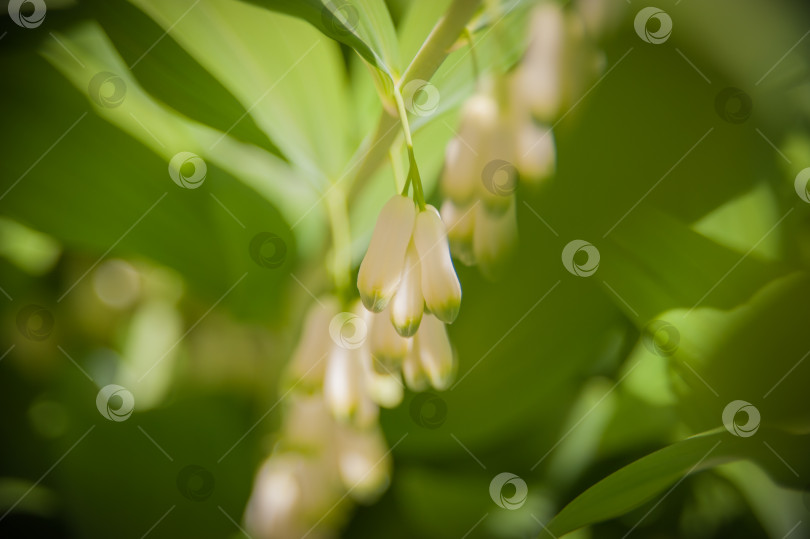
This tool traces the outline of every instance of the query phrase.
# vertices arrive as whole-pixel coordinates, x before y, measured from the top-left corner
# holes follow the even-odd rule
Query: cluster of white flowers
[[[485,276],[498,278],[517,243],[515,192],[519,184],[534,191],[556,172],[555,140],[550,125],[575,103],[599,69],[601,57],[586,31],[585,19],[577,9],[567,11],[555,3],[542,3],[532,11],[530,26],[530,42],[525,56],[513,73],[499,79],[485,79],[479,82],[479,90],[464,104],[458,134],[447,145],[441,187],[445,198],[441,214],[449,229],[450,244],[454,256],[466,265],[478,265]]]
[[[458,364],[445,327],[458,317],[462,290],[450,254],[468,265],[477,264],[485,275],[495,278],[517,242],[515,190],[519,181],[526,188],[536,188],[555,173],[555,142],[549,126],[575,103],[599,68],[599,54],[584,30],[607,18],[595,0],[579,0],[569,12],[554,3],[543,3],[533,10],[527,54],[514,72],[497,80],[481,80],[478,92],[464,105],[459,133],[448,145],[441,186],[445,199],[440,213],[428,204],[420,208],[408,196],[395,195],[382,207],[356,281],[361,299],[343,311],[335,297],[321,298],[307,315],[302,336],[285,375],[286,402],[282,428],[273,452],[259,470],[244,520],[254,538],[330,537],[345,512],[333,510],[348,496],[359,503],[373,502],[390,482],[391,458],[378,422],[380,407],[393,408],[402,402],[405,386],[415,391],[448,389],[454,378]]]
[[[379,407],[396,407],[403,399],[405,384],[413,391],[448,388],[456,372],[456,359],[442,320],[455,319],[460,304],[460,288],[451,261],[443,225],[434,208],[428,208],[417,215],[413,201],[397,196],[383,208],[360,272],[368,286],[361,286],[363,302],[380,312],[371,312],[358,301],[343,313],[336,298],[323,298],[307,313],[302,336],[284,375],[288,398],[278,443],[258,473],[245,517],[246,525],[254,537],[275,538],[328,536],[340,515],[321,521],[347,495],[359,503],[371,503],[384,491],[390,480],[391,458],[378,423]],[[392,238],[405,235],[398,265]],[[426,304],[434,306],[430,313],[423,313]]]

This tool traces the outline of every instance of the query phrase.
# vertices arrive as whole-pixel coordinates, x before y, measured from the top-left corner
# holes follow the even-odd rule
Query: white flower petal
[[[517,165],[520,175],[520,180],[526,185],[534,188],[554,175],[556,164],[556,152],[554,135],[550,128],[546,126],[541,127],[536,125],[529,119],[520,128],[517,138]]]
[[[427,309],[441,320],[447,323],[453,323],[459,311],[461,300],[461,287],[451,260],[447,236],[444,225],[437,210],[429,205],[426,210],[419,213],[416,219],[414,230],[414,244],[419,255],[421,264],[422,291]]]
[[[491,214],[482,207],[476,216],[473,244],[473,249],[475,257],[483,274],[491,280],[496,280],[502,276],[503,271],[510,261],[517,244],[516,204],[513,196],[512,202],[507,212],[502,215]]]
[[[417,341],[419,361],[431,384],[436,390],[445,390],[450,386],[455,376],[457,365],[444,323],[430,315],[426,315],[420,328]]]
[[[418,349],[419,331],[414,338],[414,344],[405,359],[402,366],[402,374],[408,388],[416,392],[424,391],[428,386],[428,378],[421,364],[418,354]]]
[[[486,143],[486,139],[493,126],[497,123],[498,115],[497,103],[488,94],[476,94],[466,101],[462,110],[461,123],[458,136],[451,140],[446,149],[445,162],[441,180],[441,187],[444,195],[459,204],[468,203],[472,198],[480,182],[482,165],[479,154]]]
[[[566,25],[565,16],[561,7],[554,3],[544,3],[533,10],[531,17],[530,30],[531,41],[518,74],[522,98],[530,107],[534,115],[544,122],[552,122],[559,114],[564,103],[564,75],[566,50]]]
[[[477,203],[473,203],[466,206],[458,206],[448,199],[443,202],[441,209],[441,217],[447,227],[447,233],[450,249],[453,256],[465,265],[470,266],[475,264],[475,260],[472,248],[473,235],[475,216],[477,209]]]
[[[421,267],[418,254],[415,247],[411,241],[407,251],[402,279],[395,295],[390,304],[390,319],[397,333],[404,337],[409,337],[416,333],[420,323],[424,309],[424,301],[421,288]]]
[[[362,355],[366,387],[367,392],[372,400],[380,406],[388,408],[393,408],[399,405],[403,399],[404,387],[400,374],[399,368],[395,369],[387,367],[377,360],[374,359],[367,347],[363,347],[360,351]]]
[[[406,355],[409,347],[409,339],[401,336],[394,327],[391,321],[391,305],[380,313],[372,314],[369,344],[370,351],[374,358],[381,362],[389,368],[393,369],[397,369]]]
[[[345,487],[356,501],[363,503],[371,503],[376,500],[389,485],[392,463],[385,441],[379,429],[360,430],[345,426],[338,429],[337,445],[339,473]]]
[[[383,310],[395,293],[400,281],[407,248],[413,231],[416,209],[412,200],[397,194],[387,202],[381,210],[374,229],[368,250],[360,266],[357,283],[361,298],[366,308],[374,312],[379,312]]]
[[[329,325],[333,316],[338,312],[338,304],[334,298],[328,297],[310,307],[305,320],[302,333],[285,374],[286,381],[285,385],[292,387],[297,386],[309,391],[321,386],[327,362],[326,358],[330,351],[332,342],[329,336]]]
[[[324,398],[334,417],[340,421],[353,423],[359,425],[368,425],[377,419],[377,409],[366,392],[364,375],[360,354],[355,350],[350,350],[337,346],[333,346],[329,357],[324,380]]]

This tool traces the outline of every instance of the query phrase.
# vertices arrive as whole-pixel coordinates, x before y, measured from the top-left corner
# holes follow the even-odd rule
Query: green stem
[[[345,193],[339,186],[333,185],[328,192],[326,198],[329,218],[332,232],[334,253],[333,266],[333,278],[338,295],[347,291],[351,280],[351,239]]]
[[[409,160],[409,179],[413,182],[414,192],[414,198],[419,206],[420,210],[425,210],[424,192],[422,187],[421,178],[418,170],[418,166],[414,155],[413,146],[408,117],[399,88],[394,88],[394,95],[407,148]]]
[[[477,82],[480,78],[480,69],[476,51],[474,50],[475,45],[472,33],[469,28],[465,27],[464,33],[469,45],[469,50],[473,71],[474,80]]]
[[[389,150],[389,158],[391,162],[395,184],[395,190],[399,192],[403,189],[401,186],[405,186],[406,191],[409,180],[405,176],[402,169],[399,152],[400,151],[399,144],[394,144]]]
[[[399,81],[399,87],[403,87],[412,80],[429,80],[447,56],[449,51],[464,31],[467,24],[479,7],[482,0],[453,0],[445,15],[439,20],[408,67]],[[385,158],[387,151],[397,134],[396,127],[398,118],[383,110],[373,137],[357,151],[353,160],[352,168],[358,167],[349,195],[350,199],[354,198],[374,173]]]

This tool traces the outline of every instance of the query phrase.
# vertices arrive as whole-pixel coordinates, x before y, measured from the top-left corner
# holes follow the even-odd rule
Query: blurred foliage
[[[322,16],[332,2],[83,0],[50,4],[43,25],[26,30],[2,18],[0,104],[6,127],[0,162],[0,271],[3,294],[0,399],[8,412],[0,427],[0,532],[7,537],[236,536],[254,472],[270,449],[284,403],[276,385],[312,295],[328,290],[336,269],[328,203],[336,191],[347,196],[352,263],[360,262],[377,212],[395,184],[390,164],[370,161],[375,133],[386,121],[390,83],[402,75],[450,1],[395,2],[356,1],[357,34]],[[555,127],[558,175],[538,193],[517,192],[521,247],[503,282],[489,283],[474,269],[458,266],[465,303],[450,333],[461,362],[457,386],[431,400],[410,394],[399,408],[382,412],[381,421],[390,445],[395,442],[393,485],[377,505],[355,509],[344,533],[349,537],[525,537],[582,530],[571,537],[782,537],[808,516],[810,405],[808,399],[810,208],[794,193],[793,180],[810,163],[807,7],[798,2],[722,2],[661,3],[676,23],[671,40],[652,47],[633,33],[634,8],[624,8],[614,32],[601,38],[608,71]],[[462,41],[431,78],[442,98],[436,114],[413,121],[415,147],[427,191],[440,203],[434,188],[462,101],[474,90],[473,55],[482,70],[509,69],[522,55],[529,2],[520,2],[503,20],[473,19],[475,56]],[[602,256],[598,272],[590,280],[572,276],[559,261],[563,245],[579,237],[594,243]],[[131,389],[138,405],[127,422],[106,421],[95,407],[97,389],[113,382]],[[488,494],[490,480],[506,470],[528,482],[529,496],[519,511],[498,508]],[[762,417],[756,437],[733,437],[722,425],[722,409],[734,399],[754,403]],[[206,159],[205,183],[197,189],[180,189],[166,170],[175,154],[188,151]],[[742,123],[728,123],[716,110],[717,95],[725,87],[739,87],[753,99],[753,115]],[[125,88],[122,102],[115,104],[92,90],[99,73]],[[214,486],[187,485],[189,464],[202,467]],[[656,320],[674,328],[675,348],[657,340]],[[279,239],[284,250],[261,251],[268,233]],[[380,138],[401,150],[395,131]],[[808,536],[805,523],[792,537]],[[425,421],[439,409],[441,421]]]

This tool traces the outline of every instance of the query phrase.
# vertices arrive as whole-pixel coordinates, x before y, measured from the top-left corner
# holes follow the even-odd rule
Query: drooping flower
[[[526,53],[518,72],[519,83],[523,99],[529,106],[533,114],[541,121],[551,123],[560,113],[565,101],[566,84],[565,77],[567,40],[565,15],[562,8],[554,3],[544,3],[533,10],[530,25],[530,42]]]
[[[428,386],[429,381],[427,375],[422,366],[419,357],[418,347],[414,346],[410,350],[403,363],[402,370],[403,377],[409,389],[417,392],[424,391]]]
[[[384,309],[394,295],[400,282],[407,248],[413,231],[416,214],[415,206],[412,200],[405,196],[395,195],[383,207],[378,217],[367,252],[360,266],[357,284],[363,304],[370,311],[379,313]]]
[[[446,149],[445,163],[440,184],[444,195],[460,205],[466,204],[472,199],[481,180],[481,171],[486,164],[481,152],[488,142],[490,135],[498,120],[498,105],[490,95],[481,93],[472,97],[464,104],[458,136],[451,140]]]
[[[416,218],[413,238],[416,249],[419,255],[421,265],[422,291],[426,305],[430,312],[445,323],[452,323],[456,318],[460,309],[461,297],[461,287],[452,263],[445,226],[437,210],[432,206],[428,205],[425,211],[420,212]]]
[[[454,379],[457,365],[444,323],[430,315],[426,315],[416,337],[415,345],[418,351],[419,362],[431,385],[437,390],[444,390],[448,388]]]
[[[517,245],[517,239],[516,204],[513,196],[510,206],[506,213],[500,215],[491,213],[484,208],[480,208],[476,216],[475,229],[473,236],[473,253],[481,271],[489,279],[496,280],[500,277],[508,264]]]
[[[339,473],[344,485],[351,489],[350,493],[355,500],[364,503],[369,503],[375,500],[387,487],[390,481],[391,461],[383,436],[378,427],[367,429],[357,429],[350,426],[339,425],[337,429],[336,446]]]
[[[475,218],[477,210],[477,203],[473,203],[467,206],[458,206],[447,198],[443,203],[440,211],[442,219],[445,223],[447,228],[447,234],[451,252],[454,256],[464,264],[468,266],[475,264],[475,259],[472,247]]]
[[[410,337],[414,335],[419,327],[424,309],[424,301],[421,284],[421,266],[419,262],[419,256],[412,241],[407,251],[402,279],[395,295],[390,304],[390,319],[398,334],[404,337]]]
[[[404,388],[400,373],[400,368],[389,368],[373,357],[367,347],[363,347],[360,351],[363,358],[363,364],[367,389],[369,395],[374,402],[382,407],[389,408],[393,408],[399,405],[403,398],[404,392]]]
[[[369,348],[373,357],[379,361],[389,369],[398,369],[406,355],[409,347],[409,340],[398,333],[391,321],[390,306],[380,313],[371,314]]]
[[[324,398],[336,419],[362,426],[367,426],[376,420],[378,415],[378,407],[370,400],[365,383],[365,375],[361,362],[361,357],[357,349],[349,349],[338,346],[333,346],[330,353],[324,377],[323,388]]]
[[[554,136],[550,128],[537,126],[531,119],[527,119],[522,125],[517,135],[516,146],[516,164],[520,174],[520,179],[523,184],[533,188],[537,187],[554,174],[556,166],[556,153]]]
[[[321,386],[327,363],[327,359],[333,342],[328,338],[330,321],[338,311],[337,301],[332,298],[322,298],[318,304],[314,304],[308,311],[304,322],[302,335],[290,361],[285,377],[285,385],[290,387],[300,384],[303,389],[309,391]]]

